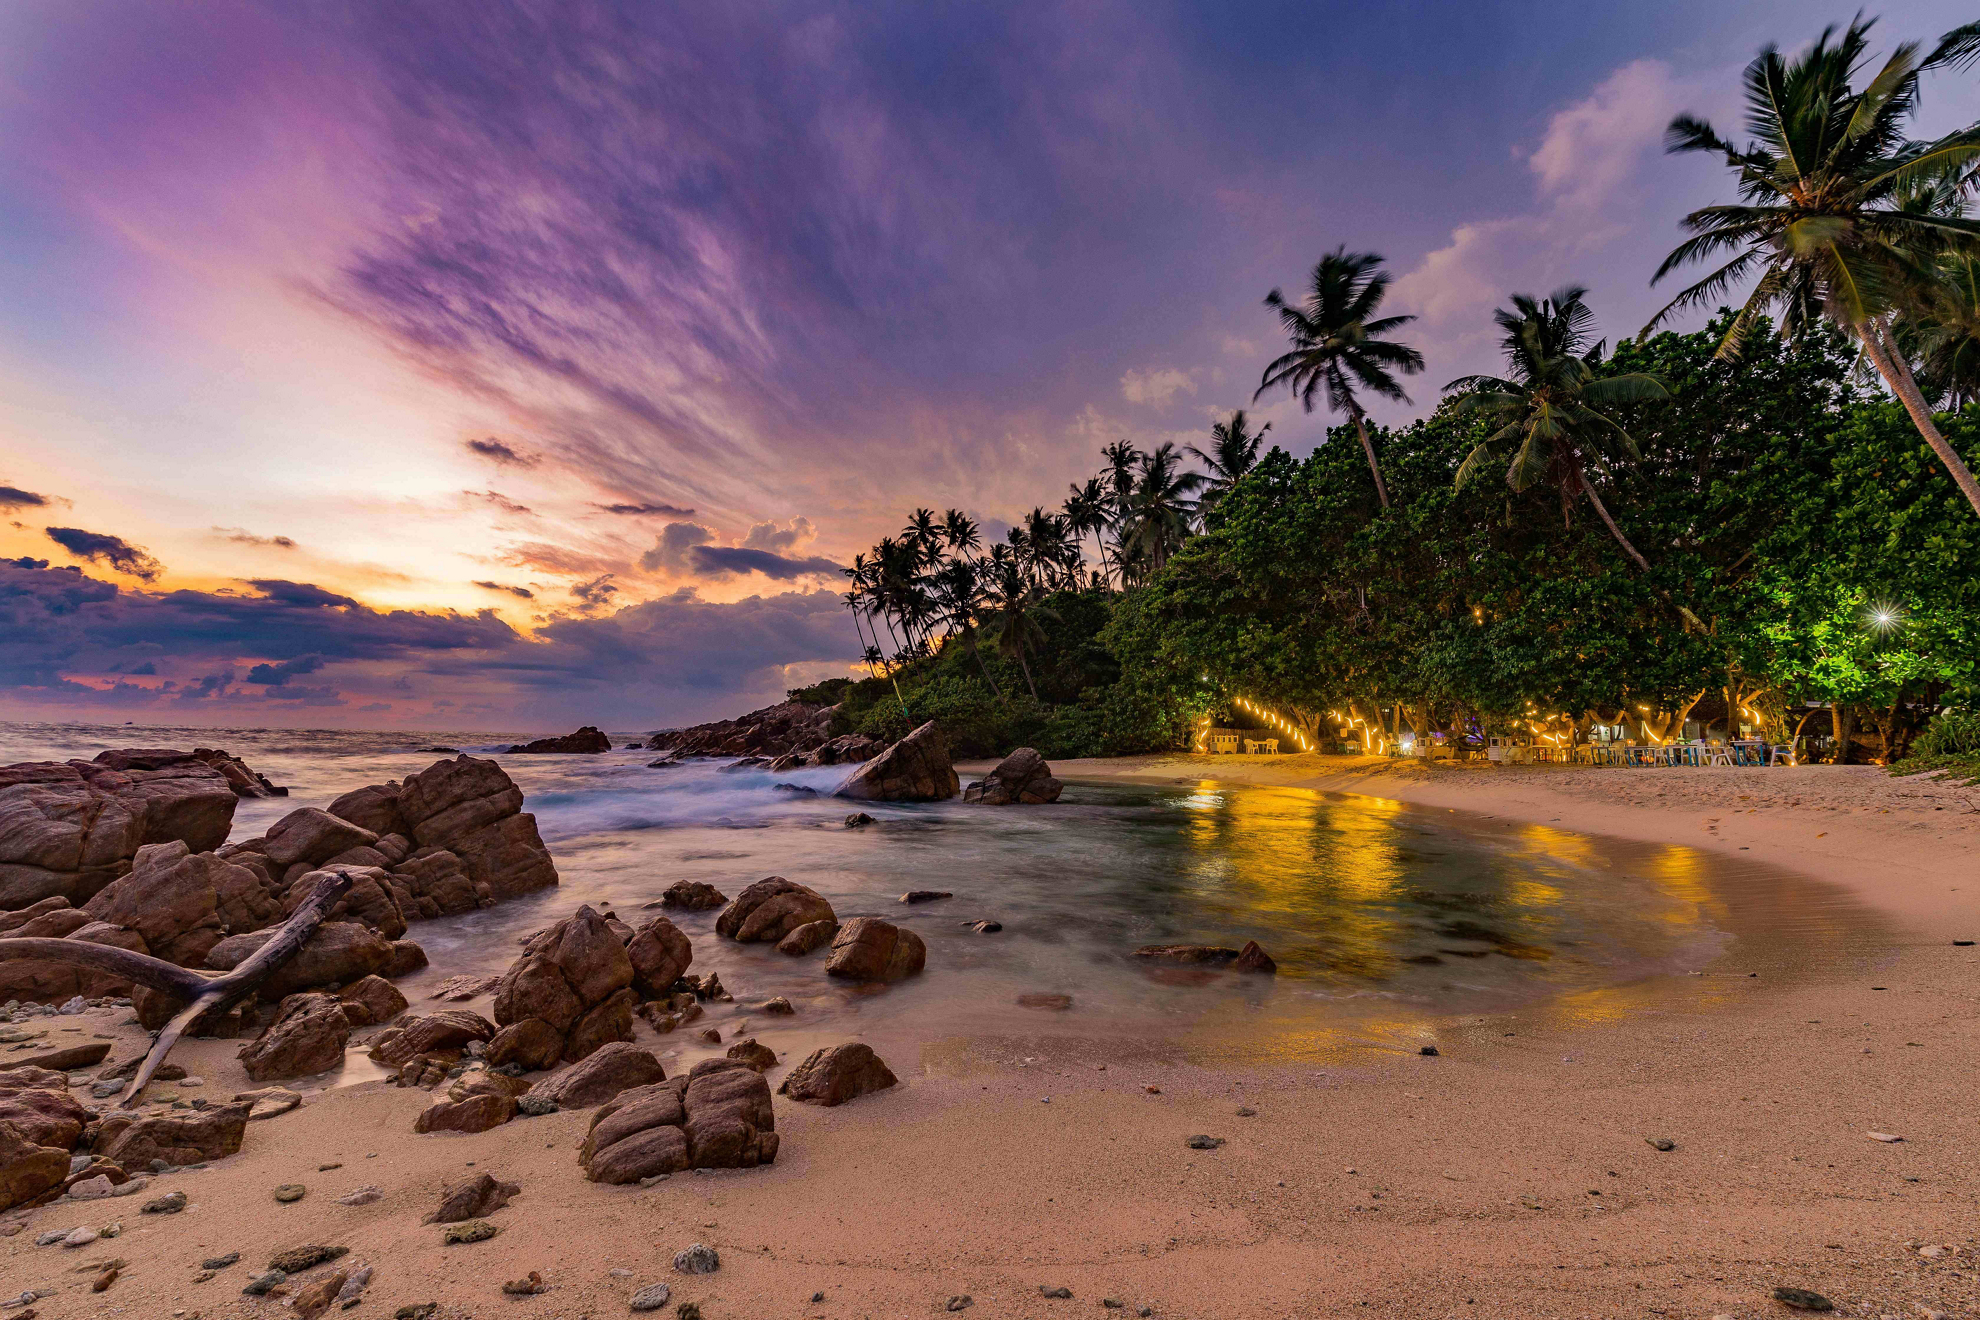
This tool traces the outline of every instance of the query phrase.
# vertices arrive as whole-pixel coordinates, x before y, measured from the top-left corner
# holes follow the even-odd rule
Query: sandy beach
[[[181,1215],[140,1215],[137,1198],[46,1206],[0,1243],[0,1294],[46,1288],[37,1316],[237,1317],[294,1313],[239,1291],[276,1251],[313,1241],[343,1246],[377,1273],[355,1317],[436,1301],[438,1318],[624,1316],[634,1290],[661,1281],[710,1320],[921,1316],[1044,1317],[1118,1313],[1176,1317],[1750,1317],[1785,1314],[1774,1287],[1814,1289],[1848,1316],[1970,1315],[1980,1308],[1974,1169],[1976,1009],[1980,927],[1980,790],[1854,768],[1605,770],[1404,765],[1321,757],[1171,757],[1060,763],[1061,776],[1254,783],[1377,796],[1425,811],[1468,812],[1504,825],[1719,852],[1804,885],[1851,927],[1812,961],[1750,920],[1704,974],[1434,1026],[1435,1058],[1409,1040],[1332,1036],[1294,1042],[1269,1063],[1229,1063],[1184,1041],[1167,1051],[1078,1036],[931,1040],[916,1058],[889,1058],[903,1085],[834,1110],[776,1102],[782,1148],[774,1168],[677,1175],[645,1190],[587,1184],[575,1162],[589,1114],[562,1112],[469,1136],[412,1134],[429,1094],[375,1082],[312,1093],[301,1110],[251,1127],[241,1155],[152,1180],[191,1198]],[[445,1183],[482,1170],[523,1185],[491,1241],[448,1247],[423,1219]],[[189,1041],[173,1054],[218,1099],[249,1088],[230,1041]],[[136,1052],[142,1037],[120,1012],[43,1020],[61,1043],[113,1035],[116,1059]],[[75,1251],[33,1245],[46,1230],[122,1222],[122,1234]],[[714,1275],[673,1274],[672,1255],[695,1241],[720,1251]],[[127,1262],[114,1286],[94,1295],[79,1268],[110,1257]],[[551,1290],[513,1299],[499,1285],[535,1270]],[[241,1263],[196,1283],[200,1259],[236,1251]],[[299,1181],[309,1190],[296,1204],[276,1204],[272,1189]],[[356,1208],[337,1199],[368,1183],[384,1197]],[[1189,1149],[1193,1133],[1224,1138],[1219,1149]]]

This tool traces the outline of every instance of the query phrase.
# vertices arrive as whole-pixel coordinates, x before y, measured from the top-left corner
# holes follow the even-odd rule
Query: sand
[[[242,1155],[153,1182],[192,1197],[180,1216],[138,1215],[139,1198],[44,1207],[0,1247],[0,1294],[51,1286],[41,1317],[293,1315],[238,1291],[274,1251],[309,1241],[344,1244],[377,1275],[358,1318],[432,1299],[441,1318],[625,1316],[635,1289],[662,1280],[709,1319],[926,1316],[967,1294],[969,1317],[1108,1315],[1103,1298],[1167,1317],[1751,1317],[1789,1314],[1770,1294],[1779,1285],[1819,1290],[1845,1315],[1912,1317],[1980,1311],[1974,1076],[1980,949],[1951,943],[1980,936],[1980,790],[1888,777],[1874,768],[1600,770],[1429,767],[1306,757],[1143,758],[1061,765],[1061,774],[1271,783],[1370,795],[1504,822],[1705,849],[1791,870],[1857,920],[1852,939],[1818,957],[1752,929],[1704,974],[1500,1016],[1434,1023],[1435,1058],[1396,1040],[1319,1039],[1266,1066],[1134,1054],[1105,1039],[937,1041],[893,1063],[903,1085],[832,1111],[777,1102],[784,1151],[771,1169],[676,1176],[647,1190],[586,1184],[574,1163],[585,1113],[522,1120],[477,1136],[413,1136],[426,1093],[371,1083],[317,1092],[300,1111],[252,1126]],[[445,1182],[483,1169],[524,1185],[490,1242],[447,1248],[422,1220]],[[227,1041],[193,1041],[174,1054],[219,1098],[247,1086]],[[123,1235],[77,1252],[31,1245],[45,1229],[118,1221]],[[708,1277],[672,1274],[672,1254],[697,1240],[718,1248],[723,1267]],[[114,1256],[129,1262],[109,1291],[92,1295],[76,1266]],[[140,1043],[117,1013],[55,1023],[119,1035],[118,1059]],[[504,1298],[499,1284],[536,1269],[553,1287],[536,1298]],[[243,1263],[195,1284],[199,1259],[233,1249]],[[385,1197],[354,1209],[335,1198],[368,1183]],[[300,1180],[310,1191],[300,1203],[275,1204],[273,1187]],[[1215,1151],[1185,1146],[1197,1132],[1226,1139]]]

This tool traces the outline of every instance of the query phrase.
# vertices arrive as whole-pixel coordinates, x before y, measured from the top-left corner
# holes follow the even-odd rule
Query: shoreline
[[[1796,871],[1876,911],[1874,938],[1839,961],[1784,979],[1714,965],[1704,996],[1623,995],[1597,1013],[1542,1006],[1440,1027],[1435,1059],[1365,1040],[1307,1040],[1298,1059],[1266,1065],[1180,1062],[1073,1035],[936,1040],[892,1063],[903,1085],[834,1110],[777,1102],[783,1150],[770,1168],[676,1176],[647,1190],[586,1184],[574,1162],[588,1110],[516,1122],[473,1136],[413,1136],[411,1119],[432,1097],[374,1082],[317,1093],[299,1112],[252,1126],[242,1155],[153,1181],[194,1198],[182,1215],[138,1215],[137,1199],[53,1205],[0,1245],[0,1271],[16,1288],[56,1286],[39,1315],[293,1316],[238,1291],[269,1254],[307,1241],[345,1245],[378,1271],[357,1318],[438,1300],[436,1318],[621,1316],[634,1289],[663,1280],[711,1320],[776,1315],[841,1318],[942,1314],[947,1298],[970,1295],[972,1318],[1101,1314],[1103,1297],[1167,1317],[1780,1315],[1773,1286],[1813,1288],[1853,1315],[1967,1314],[1980,1305],[1972,1155],[1980,1145],[1970,1099],[1979,949],[1951,945],[1980,931],[1980,790],[1890,777],[1876,767],[1741,769],[1456,768],[1330,758],[1171,756],[1057,764],[1066,778],[1228,782],[1347,792],[1648,844],[1683,844]],[[484,1170],[524,1185],[490,1242],[448,1248],[421,1220],[444,1182]],[[247,1088],[229,1041],[189,1041],[173,1054],[218,1098]],[[118,1220],[125,1234],[79,1253],[31,1245],[41,1230]],[[674,1275],[671,1255],[698,1240],[723,1254],[715,1275]],[[130,1262],[113,1289],[93,1296],[75,1266],[113,1254]],[[553,1287],[540,1297],[508,1298],[498,1288],[536,1269]],[[117,1035],[122,1058],[136,1034],[94,1016],[49,1021]],[[234,1249],[242,1264],[194,1284],[199,1258]],[[300,1180],[311,1190],[293,1206],[273,1203],[272,1187]],[[368,1182],[385,1198],[355,1209],[335,1199]],[[1225,1138],[1220,1150],[1187,1149],[1195,1132]]]

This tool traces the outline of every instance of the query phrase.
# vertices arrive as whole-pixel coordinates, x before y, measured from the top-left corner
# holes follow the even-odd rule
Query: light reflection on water
[[[522,936],[592,902],[636,923],[644,905],[677,879],[705,880],[731,896],[754,879],[780,874],[826,893],[842,918],[880,914],[920,933],[929,945],[928,972],[877,994],[844,987],[823,977],[824,955],[793,961],[765,946],[738,946],[713,935],[714,912],[675,917],[692,937],[697,971],[717,970],[739,1002],[710,1015],[726,1039],[749,1017],[749,1005],[783,994],[799,1014],[746,1027],[781,1052],[851,1035],[917,1045],[952,1036],[1132,1039],[1193,1053],[1317,1057],[1357,1042],[1407,1043],[1431,1023],[1527,1007],[1598,1022],[1642,1007],[1666,993],[1671,974],[1703,970],[1763,919],[1804,966],[1844,955],[1863,915],[1818,887],[1681,846],[1643,847],[1371,798],[1218,783],[1071,783],[1061,804],[1037,808],[978,808],[960,803],[865,805],[878,822],[866,830],[845,830],[850,804],[824,796],[842,775],[834,768],[770,775],[716,762],[648,769],[649,753],[616,751],[597,757],[499,757],[524,789],[563,877],[558,890],[453,919],[420,923],[410,933],[429,950],[432,966],[405,987],[418,1006],[422,985],[462,972],[500,971]],[[431,763],[430,742],[486,752],[488,736],[0,727],[0,760],[90,755],[104,747],[219,742],[295,791],[287,800],[242,802],[234,837],[245,837],[297,807]],[[1135,946],[1257,941],[1279,962],[1278,977],[1141,965]],[[1020,1009],[1016,996],[1032,990],[1073,996],[1065,1014]],[[1717,993],[1713,977],[1680,977],[1680,992],[1701,999]],[[954,890],[955,898],[907,907],[903,890]],[[683,1032],[661,1043],[689,1059],[707,1051]],[[1004,924],[1000,935],[975,935],[964,924],[985,917]]]

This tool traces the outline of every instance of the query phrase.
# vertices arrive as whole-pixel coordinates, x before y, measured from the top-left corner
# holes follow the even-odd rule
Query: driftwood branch
[[[150,1080],[176,1042],[199,1020],[221,1014],[254,992],[273,972],[297,954],[354,882],[349,872],[340,868],[329,873],[270,939],[234,969],[223,974],[206,974],[126,949],[70,939],[28,938],[0,938],[0,961],[32,958],[65,962],[109,973],[189,1001],[158,1033],[144,1059],[120,1097],[118,1104],[126,1107]]]

